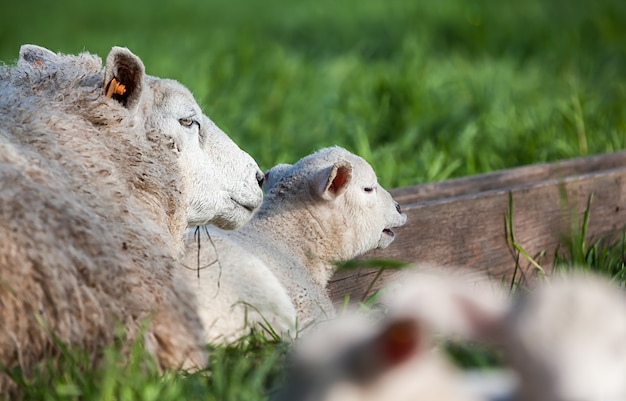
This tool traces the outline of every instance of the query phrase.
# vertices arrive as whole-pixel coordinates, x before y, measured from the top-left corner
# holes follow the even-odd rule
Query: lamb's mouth
[[[396,237],[395,236],[395,232],[392,230],[388,228],[384,228],[382,232],[392,238]]]

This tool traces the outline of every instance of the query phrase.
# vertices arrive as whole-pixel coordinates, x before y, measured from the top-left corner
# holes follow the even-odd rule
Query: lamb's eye
[[[197,124],[199,128],[199,122],[190,117],[188,118],[181,118],[178,120],[181,125],[188,128],[192,127],[195,124]]]
[[[374,187],[364,187],[363,190],[368,193],[370,193],[374,191]]]

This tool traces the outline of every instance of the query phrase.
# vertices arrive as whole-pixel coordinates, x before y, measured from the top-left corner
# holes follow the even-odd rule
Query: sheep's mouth
[[[242,208],[246,210],[251,213],[253,213],[259,205],[257,204],[248,204],[240,202],[232,198],[230,198],[233,203],[237,207]]]
[[[384,228],[382,232],[386,235],[392,238],[396,237],[395,236],[395,232],[392,230],[388,228]]]

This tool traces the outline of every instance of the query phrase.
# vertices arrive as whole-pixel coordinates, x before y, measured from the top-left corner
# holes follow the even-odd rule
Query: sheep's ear
[[[18,65],[24,63],[25,63],[37,66],[42,66],[48,63],[55,62],[58,58],[57,54],[45,48],[39,46],[27,44],[21,46],[19,56]]]
[[[317,194],[324,200],[333,200],[345,191],[352,178],[352,167],[350,163],[344,161],[342,162],[338,162],[317,174],[315,181]]]
[[[145,73],[145,67],[141,60],[128,49],[119,47],[113,47],[106,59],[104,86],[104,92],[107,99],[112,98],[131,110],[135,108],[139,102],[143,85]]]
[[[409,318],[396,319],[388,324],[376,339],[377,348],[383,361],[385,361],[388,367],[392,367],[403,362],[413,355],[422,351],[423,335],[422,328],[415,319]]]
[[[381,330],[372,338],[355,346],[347,352],[344,358],[346,373],[354,380],[365,383],[373,381],[378,377],[414,356],[424,352],[425,348],[422,328],[414,318],[397,318],[385,323]]]

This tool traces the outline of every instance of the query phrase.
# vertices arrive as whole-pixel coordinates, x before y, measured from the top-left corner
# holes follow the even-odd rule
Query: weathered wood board
[[[409,219],[407,225],[397,230],[397,239],[386,249],[368,253],[365,258],[395,259],[408,262],[482,270],[498,279],[511,277],[515,266],[515,259],[506,235],[505,220],[511,196],[513,204],[513,228],[517,242],[533,257],[546,253],[536,260],[549,272],[555,253],[563,236],[570,235],[582,220],[589,198],[593,193],[587,239],[591,240],[620,235],[626,224],[626,151],[596,156],[505,170],[499,172],[392,190],[392,195],[401,204]],[[337,273],[329,286],[334,300],[341,300],[346,293],[352,299],[361,299],[379,269],[360,269]],[[382,275],[375,288],[385,284],[396,272],[388,269]],[[534,269],[526,259],[519,258],[524,274],[533,275]]]

